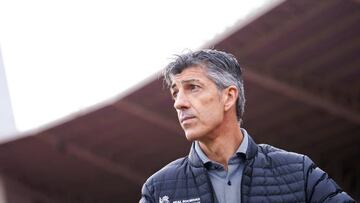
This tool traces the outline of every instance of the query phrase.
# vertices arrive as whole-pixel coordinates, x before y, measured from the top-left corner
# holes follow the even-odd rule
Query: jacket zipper
[[[244,174],[246,169],[249,164],[250,161],[246,159],[245,164],[244,162],[244,167],[242,171],[242,175],[240,185],[241,185],[240,188],[241,186],[240,198],[240,202],[243,203],[243,192],[244,194],[243,187],[243,180]]]
[[[215,198],[215,194],[211,181],[207,170],[204,168],[206,174],[207,180],[207,181],[210,186],[212,197],[212,201],[213,203],[217,203],[217,202]]]

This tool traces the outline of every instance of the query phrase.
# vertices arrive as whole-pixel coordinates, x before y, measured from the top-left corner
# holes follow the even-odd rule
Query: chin
[[[203,137],[204,134],[200,132],[197,132],[193,130],[185,130],[185,135],[187,140],[189,141],[193,141],[198,140],[202,137]]]

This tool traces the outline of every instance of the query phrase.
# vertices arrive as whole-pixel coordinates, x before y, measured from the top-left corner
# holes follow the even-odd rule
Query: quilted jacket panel
[[[249,135],[249,142],[241,186],[242,190],[241,198],[243,202],[349,202],[355,202],[351,197],[341,190],[341,188],[323,171],[314,164],[307,156],[295,153],[289,152],[264,144],[257,145]],[[143,186],[142,191],[141,203],[153,203],[157,202],[164,203],[178,203],[182,202],[195,203],[213,203],[217,202],[207,171],[200,159],[195,152],[193,145],[188,156],[174,161],[163,168],[149,178]]]

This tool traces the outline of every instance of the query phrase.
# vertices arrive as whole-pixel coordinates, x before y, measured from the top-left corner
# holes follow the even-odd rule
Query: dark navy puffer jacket
[[[265,144],[258,145],[249,137],[249,142],[241,186],[241,198],[242,202],[354,202],[328,175],[314,164],[307,156],[282,150]],[[188,157],[181,158],[169,164],[149,178],[143,186],[142,191],[141,203],[153,202],[168,203],[212,203],[217,202],[207,171],[194,149],[194,144]]]

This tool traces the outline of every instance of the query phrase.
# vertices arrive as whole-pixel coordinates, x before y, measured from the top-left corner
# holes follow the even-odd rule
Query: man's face
[[[171,93],[174,100],[174,106],[177,112],[179,121],[183,129],[188,140],[190,141],[207,139],[219,126],[222,122],[224,117],[224,105],[222,101],[222,97],[214,82],[208,78],[204,69],[198,66],[194,66],[187,68],[172,78]]]

